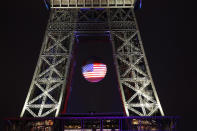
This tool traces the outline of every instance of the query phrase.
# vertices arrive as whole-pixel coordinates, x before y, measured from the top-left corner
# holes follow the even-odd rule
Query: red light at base
[[[105,76],[106,75],[107,69],[106,65],[102,63],[89,63],[91,64],[87,64],[82,67],[82,73],[85,79],[90,82],[98,82],[102,80]]]

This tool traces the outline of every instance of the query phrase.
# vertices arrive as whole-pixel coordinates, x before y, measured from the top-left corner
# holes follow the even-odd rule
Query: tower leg
[[[118,76],[120,87],[123,103],[125,110],[127,116],[137,115],[142,116],[161,115],[163,116],[164,114],[159,101],[155,88],[151,75],[145,54],[140,36],[140,34],[135,17],[134,10],[132,9],[125,9],[110,9],[109,14],[109,22],[112,41],[113,46],[114,50],[114,57],[117,67]]]
[[[66,86],[67,81],[67,77],[69,72],[70,61],[72,57],[72,51],[74,31],[74,22],[76,15],[77,10],[67,9],[62,10],[58,9],[53,9],[51,13],[44,39],[36,68],[26,100],[20,116],[22,117],[25,116],[41,117],[50,116],[57,116],[59,113]],[[64,24],[67,24],[67,28],[60,27]]]

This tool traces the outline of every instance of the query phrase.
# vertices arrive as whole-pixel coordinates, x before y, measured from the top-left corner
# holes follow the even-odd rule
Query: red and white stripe
[[[97,82],[101,80],[105,77],[107,70],[107,68],[105,64],[99,63],[93,63],[93,71],[83,72],[83,76],[89,81],[92,82]]]

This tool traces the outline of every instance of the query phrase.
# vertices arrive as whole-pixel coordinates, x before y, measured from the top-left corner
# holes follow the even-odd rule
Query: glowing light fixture
[[[142,7],[142,0],[140,0],[140,5],[139,5],[141,9]]]
[[[82,67],[82,73],[85,79],[90,82],[98,82],[102,80],[105,76],[107,71],[107,66],[105,64],[101,63],[89,63],[91,64],[87,64]]]

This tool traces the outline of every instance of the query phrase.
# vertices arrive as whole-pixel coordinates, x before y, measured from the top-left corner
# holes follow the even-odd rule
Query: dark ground
[[[180,116],[180,131],[191,131],[195,130],[195,121],[194,116],[196,113],[196,88],[195,83],[197,78],[196,73],[196,43],[194,39],[196,35],[194,29],[194,20],[196,16],[194,13],[194,4],[192,1],[168,0],[158,1],[160,0],[143,0],[143,4],[142,9],[136,11],[136,14],[145,50],[149,63],[155,85],[164,111],[166,115]],[[4,10],[6,10],[6,22],[3,17],[3,22],[5,22],[6,28],[5,33],[2,29],[2,33],[7,35],[3,39],[1,46],[2,59],[1,60],[1,91],[0,98],[1,102],[0,117],[1,120],[6,117],[18,117],[24,103],[29,86],[31,81],[38,57],[48,17],[48,12],[46,9],[42,0],[32,0],[30,1],[24,0],[14,1],[16,3],[10,3],[2,4]]]

